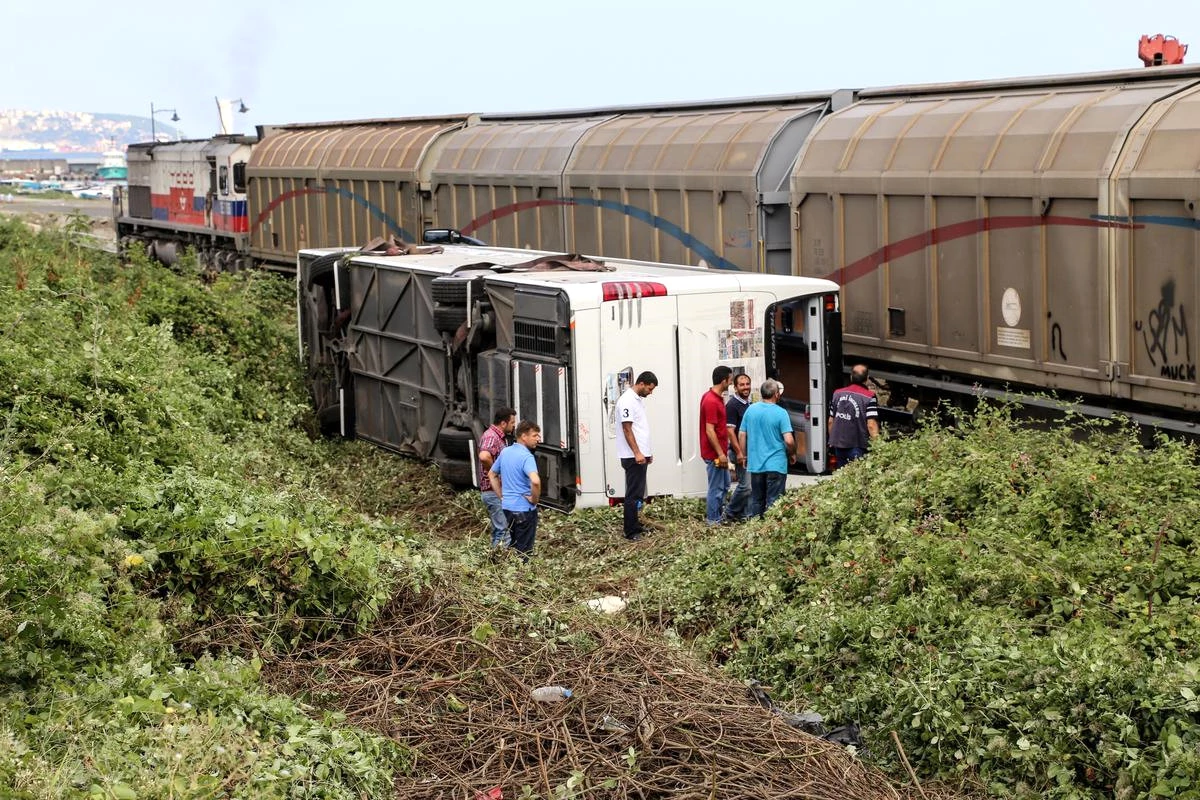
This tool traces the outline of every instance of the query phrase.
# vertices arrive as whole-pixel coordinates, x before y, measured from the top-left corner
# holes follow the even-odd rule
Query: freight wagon
[[[834,279],[842,286],[846,354],[873,364],[898,392],[914,396],[951,389],[973,391],[975,383],[1040,387],[1090,398],[1090,402],[1131,411],[1162,427],[1194,432],[1200,393],[1191,336],[1200,302],[1197,204],[1200,194],[1200,71],[1176,67],[1103,74],[860,91],[857,103],[826,117],[805,142],[791,179],[797,273]]]
[[[614,403],[639,372],[653,370],[661,383],[646,403],[655,456],[647,477],[651,494],[700,497],[706,490],[705,466],[699,454],[699,404],[719,363],[750,375],[756,385],[769,376],[781,379],[801,444],[800,468],[817,474],[824,470],[827,400],[840,373],[837,286],[826,280],[702,269],[622,259],[595,260],[526,250],[449,246],[439,253],[389,256],[333,250],[302,251],[297,272],[301,350],[313,382],[317,411],[330,428],[404,454],[436,461],[450,483],[470,486],[476,478],[475,443],[499,408],[509,406],[541,426],[543,441],[535,453],[543,483],[543,504],[562,509],[604,505],[624,495],[624,476],[615,450]]]
[[[447,133],[466,125],[468,117],[417,118],[290,125],[263,129],[263,140],[255,149],[247,168],[248,194],[253,213],[248,250],[255,259],[276,268],[294,270],[298,251],[308,248],[358,245],[376,237],[394,236],[409,242],[420,241],[433,219],[429,195],[431,162],[436,158]]]
[[[266,129],[247,169],[252,216],[250,254],[265,263],[291,268],[298,250],[309,247],[359,244],[377,236],[396,236],[408,241],[451,242],[462,236],[505,246],[692,264],[791,275],[788,180],[799,147],[821,116],[852,101],[852,92],[840,92],[515,115],[478,115],[285,125]]]

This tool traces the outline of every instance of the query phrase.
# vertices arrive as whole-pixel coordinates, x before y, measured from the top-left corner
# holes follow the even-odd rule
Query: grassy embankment
[[[896,731],[919,776],[1017,797],[1186,796],[1200,776],[1197,642],[1197,475],[1191,450],[1171,443],[1147,452],[1120,430],[1081,445],[1067,435],[1022,431],[997,410],[878,448],[871,458],[740,530],[703,531],[698,503],[659,500],[648,511],[665,529],[637,547],[620,544],[613,511],[546,516],[532,568],[483,557],[484,521],[473,495],[449,496],[429,469],[358,445],[312,441],[291,342],[287,285],[263,275],[204,287],[140,263],[124,267],[71,247],[69,238],[34,237],[18,225],[0,222],[0,399],[7,414],[0,446],[0,534],[10,545],[0,559],[0,662],[7,678],[0,737],[0,778],[32,796],[360,796],[411,772],[418,753],[266,690],[258,675],[296,645],[373,628],[388,599],[414,598],[433,582],[450,589],[490,636],[541,637],[537,658],[572,668],[588,644],[578,602],[601,592],[630,592],[635,617],[792,701],[839,721],[861,721],[873,760],[903,778],[890,733]],[[588,785],[573,772],[562,793]]]
[[[425,578],[419,547],[395,526],[348,512],[310,485],[326,445],[310,442],[296,422],[305,418],[295,361],[287,351],[286,284],[264,276],[206,287],[147,264],[119,267],[111,257],[78,248],[67,233],[34,235],[18,221],[0,220],[0,612],[0,785],[17,797],[177,797],[226,796],[355,798],[388,793],[394,771],[411,763],[406,748],[309,711],[300,703],[262,688],[257,658],[190,652],[181,645],[216,621],[238,618],[259,624],[265,645],[324,635],[319,618],[366,623],[395,592],[417,587]]]

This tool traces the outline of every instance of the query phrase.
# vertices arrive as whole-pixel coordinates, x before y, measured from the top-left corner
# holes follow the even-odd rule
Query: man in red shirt
[[[728,455],[729,448],[726,410],[724,395],[732,380],[732,369],[724,364],[714,368],[712,376],[713,385],[701,399],[699,421],[700,453],[706,464],[707,480],[706,524],[711,526],[721,524],[726,494],[730,481]]]

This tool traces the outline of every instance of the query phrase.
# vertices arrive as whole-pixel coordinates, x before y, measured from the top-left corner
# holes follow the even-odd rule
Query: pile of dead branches
[[[428,596],[396,608],[371,634],[348,641],[316,645],[268,666],[267,677],[278,689],[314,699],[326,708],[344,711],[351,721],[395,739],[417,754],[415,770],[397,781],[398,797],[483,799],[533,797],[682,798],[905,798],[927,796],[921,789],[896,788],[834,744],[800,732],[752,701],[740,683],[720,676],[666,646],[632,630],[601,622],[569,637],[547,636],[530,630],[495,632],[480,610]],[[569,687],[574,695],[562,703],[540,703],[531,699],[530,690],[543,684]]]

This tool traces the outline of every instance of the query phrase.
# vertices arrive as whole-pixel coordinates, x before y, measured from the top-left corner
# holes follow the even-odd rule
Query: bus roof
[[[783,297],[789,297],[836,292],[838,287],[831,281],[814,278],[743,272],[677,264],[667,264],[626,259],[592,259],[603,265],[604,269],[592,270],[563,268],[521,272],[521,266],[544,256],[570,257],[559,253],[531,250],[488,247],[446,245],[441,253],[388,256],[366,253],[353,257],[355,263],[376,265],[380,267],[448,274],[471,267],[492,271],[491,279],[513,284],[557,288],[581,300],[586,296],[595,296],[603,284],[617,282],[652,282],[663,285],[669,294],[689,294],[722,291],[726,292],[769,291]],[[324,250],[312,253],[336,252]]]

